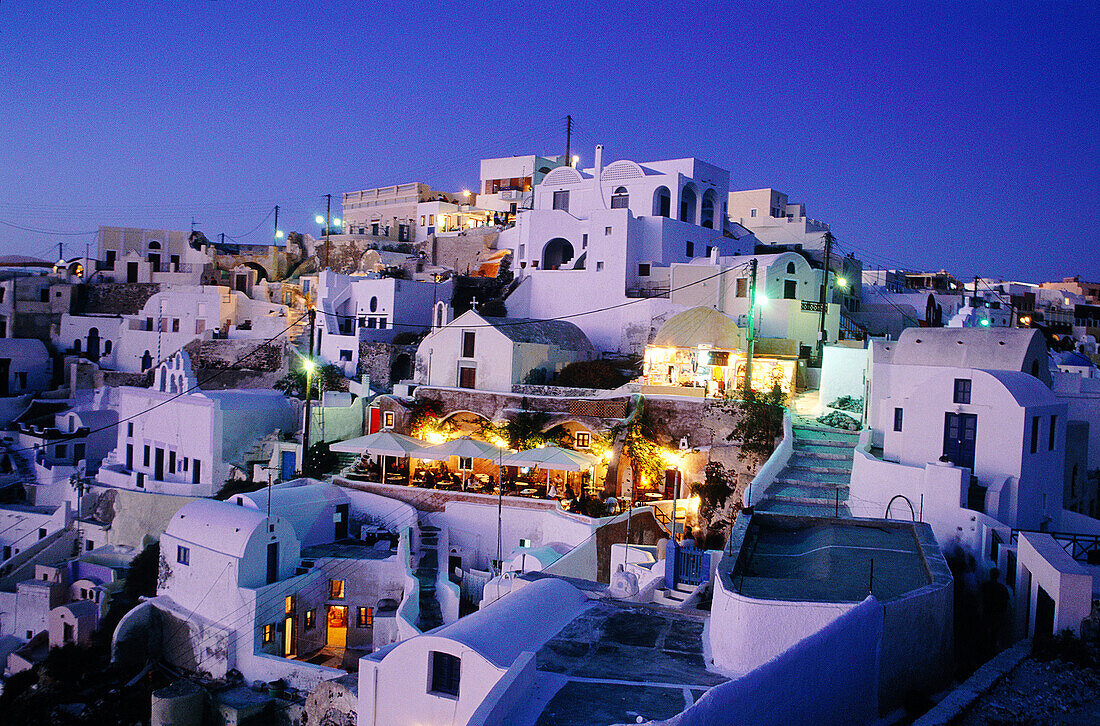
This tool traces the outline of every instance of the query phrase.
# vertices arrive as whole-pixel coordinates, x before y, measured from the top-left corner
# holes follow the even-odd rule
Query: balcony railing
[[[823,305],[819,302],[803,300],[801,303],[801,310],[804,312],[808,312],[821,313],[823,310]]]
[[[670,298],[670,289],[669,285],[652,285],[646,286],[627,287],[626,291],[626,297],[631,298]]]

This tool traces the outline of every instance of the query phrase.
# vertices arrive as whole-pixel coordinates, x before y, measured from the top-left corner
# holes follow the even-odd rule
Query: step
[[[755,507],[757,511],[791,515],[832,518],[836,516],[834,507],[817,504],[810,504],[774,501],[775,500],[765,500]],[[839,509],[839,516],[850,518],[851,514],[846,504],[842,502]]]
[[[676,583],[674,590],[680,592],[690,595],[694,592],[696,586],[686,583]]]
[[[847,478],[851,476],[851,468],[842,465],[843,462],[836,460],[815,460],[795,459],[793,457],[784,471],[799,474],[824,474],[841,476]]]
[[[836,502],[838,488],[809,487],[803,486],[777,483],[768,489],[767,496],[778,500],[797,501],[805,503],[828,502]],[[847,501],[849,491],[847,487],[843,487],[838,490],[841,504]]]
[[[796,439],[815,441],[824,440],[857,442],[861,432],[820,426],[797,425],[792,427],[792,432]]]
[[[850,476],[847,471],[842,475],[825,474],[812,472],[799,472],[786,469],[775,478],[775,484],[785,484],[827,488],[846,487],[850,485]]]
[[[836,441],[832,439],[794,439],[794,451],[804,451],[808,453],[836,453],[837,451],[844,452],[854,450],[859,441]]]

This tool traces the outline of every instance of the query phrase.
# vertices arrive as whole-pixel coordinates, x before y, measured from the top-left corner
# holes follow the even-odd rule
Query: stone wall
[[[160,283],[100,283],[80,286],[75,307],[78,314],[113,314],[122,315],[139,313],[149,299],[161,290]]]
[[[395,345],[390,343],[363,341],[360,344],[357,372],[360,376],[369,375],[371,383],[377,388],[391,390],[394,383],[411,378],[416,357],[416,345]],[[403,370],[395,370],[395,362],[403,355],[408,357],[408,363]],[[390,374],[397,374],[396,379]]]
[[[482,263],[495,252],[500,233],[496,228],[475,228],[452,235],[434,235],[428,239],[427,246],[434,264],[454,270],[460,274],[476,274]]]

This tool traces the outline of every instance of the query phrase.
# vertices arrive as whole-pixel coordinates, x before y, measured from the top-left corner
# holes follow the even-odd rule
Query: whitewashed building
[[[100,470],[97,481],[103,486],[185,496],[212,496],[236,471],[251,473],[251,462],[241,460],[261,438],[275,431],[291,432],[296,430],[298,417],[295,405],[279,391],[260,389],[185,392],[197,386],[188,355],[181,350],[158,367],[153,388],[120,387],[119,392],[117,446]]]
[[[213,252],[190,246],[190,232],[179,230],[162,230],[100,226],[97,236],[98,260],[95,264],[95,271],[85,278],[92,282],[185,284],[196,285],[202,281],[203,273],[213,265]]]
[[[136,314],[63,315],[57,342],[59,347],[97,362],[104,368],[128,372],[145,372],[193,340],[215,338],[267,340],[285,334],[294,319],[287,306],[254,300],[243,293],[219,286],[186,285],[168,288],[151,296]]]
[[[730,172],[693,158],[640,163],[623,159],[604,166],[602,147],[597,147],[594,167],[584,170],[566,166],[551,170],[534,189],[533,208],[519,215],[515,227],[502,231],[497,248],[511,250],[513,271],[521,283],[506,300],[511,315],[540,319],[568,317],[584,331],[598,351],[641,351],[648,341],[654,319],[675,308],[668,299],[667,266],[709,256],[714,248],[724,257],[735,253],[737,241],[723,235]]]
[[[340,275],[327,270],[320,274],[317,289],[317,348],[325,361],[338,365],[347,376],[355,376],[358,369],[361,341],[388,342],[401,332],[420,332],[431,327],[433,307],[437,301],[450,302],[452,291],[452,281],[426,282],[403,280],[390,277]]]
[[[471,310],[445,325],[435,329],[420,344],[417,350],[415,380],[421,384],[482,390],[511,392],[513,385],[530,381],[533,374],[542,382],[548,381],[568,363],[594,359],[598,356],[581,329],[569,321],[484,317]]]
[[[960,507],[984,513],[1006,526],[1019,529],[1056,529],[1062,513],[1067,408],[1051,391],[1045,342],[1037,331],[1017,329],[906,329],[898,341],[875,342],[872,352],[872,369],[868,417],[871,445],[882,448],[879,455],[857,449],[851,479],[853,514],[880,517],[896,494],[903,497],[932,524],[942,542],[951,540]]]

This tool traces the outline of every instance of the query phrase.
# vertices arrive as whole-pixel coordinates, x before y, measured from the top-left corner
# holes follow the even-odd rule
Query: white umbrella
[[[393,456],[402,458],[407,457],[413,452],[424,447],[425,442],[415,438],[390,431],[383,431],[332,444],[330,450],[336,452],[345,453],[372,454],[382,456],[382,484],[386,481],[386,456]]]
[[[421,459],[440,460],[446,460],[453,455],[461,458],[497,460],[502,455],[502,449],[492,444],[465,436],[438,445],[422,448],[412,452],[411,455]],[[463,479],[466,469],[462,467]]]
[[[597,459],[591,455],[557,446],[552,445],[522,451],[509,455],[502,460],[502,465],[511,466],[530,466],[547,469],[547,491],[550,486],[550,471],[581,471],[594,465]]]

